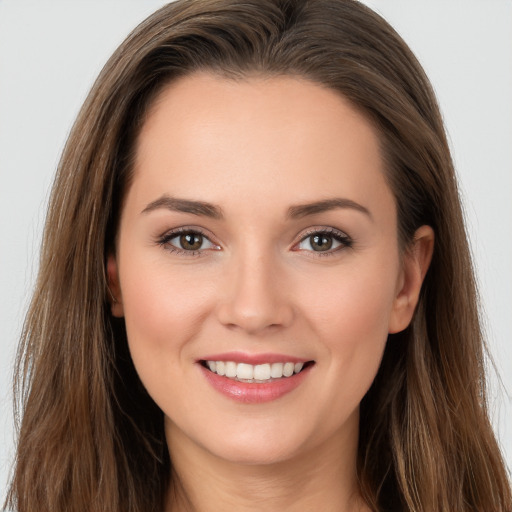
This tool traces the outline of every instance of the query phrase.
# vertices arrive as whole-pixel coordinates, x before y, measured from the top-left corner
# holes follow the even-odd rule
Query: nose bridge
[[[271,248],[266,248],[247,243],[244,247],[234,252],[228,263],[229,268],[224,297],[219,306],[219,320],[226,326],[239,328],[251,334],[256,334],[270,327],[287,326],[291,322],[293,315],[293,309],[283,287],[283,273],[276,256]]]

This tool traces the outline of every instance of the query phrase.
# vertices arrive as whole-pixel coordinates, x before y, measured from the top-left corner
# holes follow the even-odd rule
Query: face
[[[398,252],[395,200],[386,182],[377,136],[371,124],[337,93],[310,82],[289,77],[271,78],[256,77],[236,82],[206,74],[195,74],[171,84],[156,101],[138,139],[134,176],[122,209],[116,252],[108,261],[109,282],[117,301],[112,307],[113,315],[125,317],[130,351],[141,380],[164,414],[169,446],[175,438],[221,459],[252,464],[290,460],[309,451],[341,442],[356,446],[360,403],[377,373],[388,334],[405,328],[412,315],[422,275],[418,259]]]

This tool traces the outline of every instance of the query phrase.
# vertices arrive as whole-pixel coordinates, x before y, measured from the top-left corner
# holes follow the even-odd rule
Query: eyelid
[[[353,247],[353,239],[345,232],[331,226],[317,226],[309,228],[304,232],[300,234],[299,241],[293,245],[292,250],[299,251],[303,251],[314,254],[314,256],[326,256],[333,255],[345,249]],[[322,234],[330,236],[340,243],[338,247],[324,251],[315,251],[297,248],[299,245],[310,237],[317,234]]]
[[[220,245],[215,241],[213,236],[206,230],[197,226],[181,226],[176,228],[172,228],[156,238],[156,243],[172,253],[189,256],[200,256],[211,250],[222,250]],[[310,253],[316,256],[326,256],[333,255],[344,249],[352,247],[353,243],[353,239],[345,232],[331,226],[317,226],[309,228],[305,231],[301,233],[298,241],[294,243],[291,249],[293,251],[302,251]],[[172,239],[184,233],[193,233],[198,234],[207,240],[213,247],[205,249],[191,250],[182,249],[169,243]],[[333,237],[340,245],[337,247],[324,251],[314,251],[297,247],[309,237],[319,234],[323,234]]]
[[[166,232],[156,238],[156,243],[172,253],[189,256],[202,256],[206,251],[215,250],[222,250],[219,244],[212,240],[213,236],[201,227],[195,226],[181,226],[166,231]],[[181,248],[170,244],[171,240],[185,233],[199,234],[210,243],[213,247],[205,249],[187,250]]]

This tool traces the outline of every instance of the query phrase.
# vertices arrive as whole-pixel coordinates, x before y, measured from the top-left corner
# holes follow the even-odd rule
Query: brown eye
[[[317,234],[310,237],[310,242],[311,248],[315,251],[326,251],[332,248],[333,240],[332,236],[324,234]]]
[[[194,256],[207,250],[220,250],[219,246],[211,242],[208,237],[202,234],[201,232],[193,230],[180,230],[177,232],[171,232],[164,235],[158,240],[159,244],[171,252],[184,255]]]
[[[343,232],[331,228],[326,231],[317,231],[311,232],[301,240],[297,247],[302,250],[319,253],[335,253],[340,249],[347,248],[352,246],[352,240]]]
[[[191,251],[195,251],[200,249],[203,243],[203,236],[198,233],[185,233],[180,235],[179,239],[180,245],[182,249]]]

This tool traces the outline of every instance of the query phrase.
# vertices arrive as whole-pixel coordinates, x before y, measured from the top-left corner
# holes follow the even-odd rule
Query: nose
[[[273,330],[289,326],[293,322],[294,312],[282,271],[270,255],[244,253],[229,263],[229,268],[217,308],[217,315],[220,322],[228,328],[240,330],[252,335],[257,335],[269,330]]]

